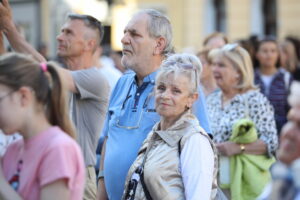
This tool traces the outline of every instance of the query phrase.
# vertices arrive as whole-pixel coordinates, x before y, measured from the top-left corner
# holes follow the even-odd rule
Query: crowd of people
[[[204,40],[202,49],[194,55],[190,53],[175,53],[172,43],[172,27],[168,17],[153,9],[147,9],[137,12],[126,25],[121,41],[123,46],[121,61],[113,70],[108,68],[103,60],[99,62],[103,49],[100,44],[104,34],[101,22],[89,15],[70,14],[57,37],[57,54],[60,59],[55,62],[49,60],[29,44],[21,34],[14,23],[8,0],[3,0],[0,6],[0,125],[1,132],[0,151],[0,199],[11,200],[23,199],[38,200],[52,199],[119,200],[197,199],[242,200],[293,199],[300,198],[299,160],[300,156],[300,141],[299,136],[300,112],[299,54],[300,48],[296,38],[289,37],[280,44],[273,38],[253,39],[230,42],[223,33],[213,33]],[[99,169],[95,171],[97,143],[101,157]],[[14,52],[6,52],[3,42],[5,36]]]

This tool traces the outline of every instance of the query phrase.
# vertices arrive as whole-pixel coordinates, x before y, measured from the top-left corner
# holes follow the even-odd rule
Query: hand
[[[0,3],[0,30],[1,30],[5,31],[10,24],[11,23],[13,23],[12,14],[12,12],[10,6],[8,2],[8,0],[2,0],[2,3]]]
[[[242,153],[241,152],[241,149],[239,145],[233,142],[227,141],[228,142],[224,142],[216,144],[216,149],[217,147],[218,151],[221,155],[228,156],[232,156],[238,154]]]

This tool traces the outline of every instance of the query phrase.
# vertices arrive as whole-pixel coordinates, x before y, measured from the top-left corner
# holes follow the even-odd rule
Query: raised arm
[[[0,55],[4,54],[5,52],[5,50],[3,38],[3,34],[1,30],[0,31]]]
[[[32,47],[18,31],[13,21],[11,8],[8,2],[8,0],[2,0],[2,3],[0,3],[0,28],[3,32],[8,40],[13,49],[17,52],[32,55],[34,59],[35,59],[40,62],[45,62],[46,60],[39,52]]]

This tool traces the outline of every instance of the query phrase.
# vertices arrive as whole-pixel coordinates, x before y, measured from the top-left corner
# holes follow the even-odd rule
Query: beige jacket
[[[159,123],[156,124],[151,131],[141,147],[137,158],[130,168],[126,178],[125,189],[123,195],[123,200],[127,189],[128,183],[136,168],[142,164],[147,147],[151,146],[148,153],[144,167],[144,181],[153,200],[178,200],[185,199],[183,183],[180,168],[180,160],[178,148],[179,140],[181,145],[181,149],[183,149],[186,140],[194,134],[201,134],[207,137],[209,140],[213,149],[215,157],[214,162],[215,162],[212,197],[217,192],[213,189],[216,188],[217,174],[217,168],[218,164],[216,150],[214,145],[205,131],[201,128],[197,119],[193,114],[186,113],[172,126],[165,131],[158,131]],[[139,182],[136,190],[135,197],[136,200],[145,200],[146,198],[141,183]]]

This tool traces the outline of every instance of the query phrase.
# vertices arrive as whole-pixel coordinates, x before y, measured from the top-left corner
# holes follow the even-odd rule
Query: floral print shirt
[[[250,90],[242,94],[238,94],[231,99],[230,103],[222,107],[222,91],[220,91],[213,93],[207,97],[207,108],[213,134],[214,140],[217,143],[228,141],[231,135],[233,125],[239,120],[248,117],[250,117],[253,121],[255,123],[258,134],[259,139],[263,141],[267,146],[269,156],[274,155],[276,150],[278,146],[278,139],[276,127],[274,117],[274,110],[269,102],[266,97],[257,90]]]

